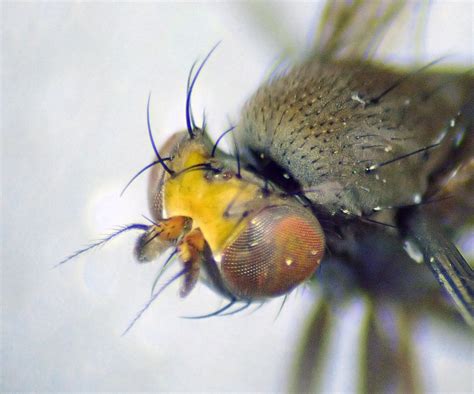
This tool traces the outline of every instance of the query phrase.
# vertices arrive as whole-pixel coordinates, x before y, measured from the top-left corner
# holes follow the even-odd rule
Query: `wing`
[[[422,207],[413,207],[400,210],[399,215],[399,225],[404,233],[406,238],[413,240],[422,252],[424,258],[424,262],[428,265],[441,286],[446,290],[455,303],[459,311],[470,326],[474,328],[474,272],[466,261],[453,244],[446,236],[443,229],[436,223],[434,219],[424,214]]]
[[[353,1],[329,1],[326,5],[319,24],[310,56],[322,60],[328,60],[345,58],[350,60],[368,58],[375,52],[391,24],[400,16],[407,2],[403,0],[386,1],[382,0],[367,1],[363,0]]]

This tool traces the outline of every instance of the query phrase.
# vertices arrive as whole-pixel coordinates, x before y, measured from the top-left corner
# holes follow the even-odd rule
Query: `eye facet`
[[[235,296],[248,299],[278,296],[286,293],[311,276],[319,265],[323,255],[325,244],[323,232],[317,219],[308,211],[302,207],[294,205],[273,205],[259,211],[231,244],[222,252],[220,265],[222,278],[225,284]]]

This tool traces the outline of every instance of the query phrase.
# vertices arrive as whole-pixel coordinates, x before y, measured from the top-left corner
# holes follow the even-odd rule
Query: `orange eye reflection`
[[[271,297],[278,296],[286,293],[313,275],[318,267],[323,256],[325,244],[323,232],[316,218],[303,208],[295,205],[280,205],[264,208],[251,219],[232,244],[223,251],[220,264],[222,277],[225,284],[235,296],[248,299]]]

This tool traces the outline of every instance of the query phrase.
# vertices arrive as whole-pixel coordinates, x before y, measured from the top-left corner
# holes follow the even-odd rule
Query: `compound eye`
[[[232,244],[225,248],[221,256],[221,274],[223,281],[230,291],[236,296],[244,298],[258,298],[278,296],[286,293],[313,275],[319,265],[323,255],[325,244],[323,232],[317,219],[308,211],[302,207],[290,205],[269,206],[260,211],[251,219]]]
[[[148,201],[150,210],[152,214],[152,218],[155,220],[159,220],[163,218],[163,187],[166,177],[166,172],[161,165],[158,164],[153,166],[150,172],[148,187]],[[187,132],[178,132],[169,137],[168,139],[160,150],[161,157],[172,156],[181,142],[181,141],[188,138]]]

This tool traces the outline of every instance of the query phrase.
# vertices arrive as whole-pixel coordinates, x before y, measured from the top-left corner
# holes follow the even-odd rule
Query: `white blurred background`
[[[185,301],[178,298],[176,285],[167,290],[124,338],[119,335],[147,300],[159,264],[137,265],[132,254],[136,233],[125,235],[104,247],[52,271],[51,267],[65,256],[123,224],[143,221],[140,215],[149,213],[146,204],[146,175],[140,179],[120,199],[119,192],[132,175],[150,161],[153,154],[147,138],[145,113],[148,91],[152,91],[152,121],[157,141],[164,141],[170,133],[185,128],[184,112],[186,77],[195,58],[203,57],[217,41],[222,41],[196,84],[193,103],[197,117],[205,107],[211,132],[216,136],[227,127],[229,117],[236,120],[242,103],[256,89],[284,47],[308,45],[310,32],[321,6],[311,3],[224,3],[2,2],[2,97],[2,213],[1,223],[2,245],[1,270],[2,288],[2,391],[285,391],[304,322],[314,298],[309,290],[292,295],[276,320],[281,300],[272,301],[254,313],[195,321],[183,320],[178,316],[206,314],[219,307],[224,301],[200,284]],[[426,321],[418,346],[426,387],[432,391],[472,391],[474,379],[472,370],[473,346],[471,339]],[[447,53],[454,54],[453,61],[473,65],[473,3],[467,2],[437,2],[429,14],[424,59],[431,60]],[[343,329],[355,324],[343,318],[335,336],[336,345],[324,385],[326,391],[354,391],[355,331]],[[360,319],[358,303],[347,306],[355,320]],[[413,58],[413,51],[399,52],[398,60]]]

